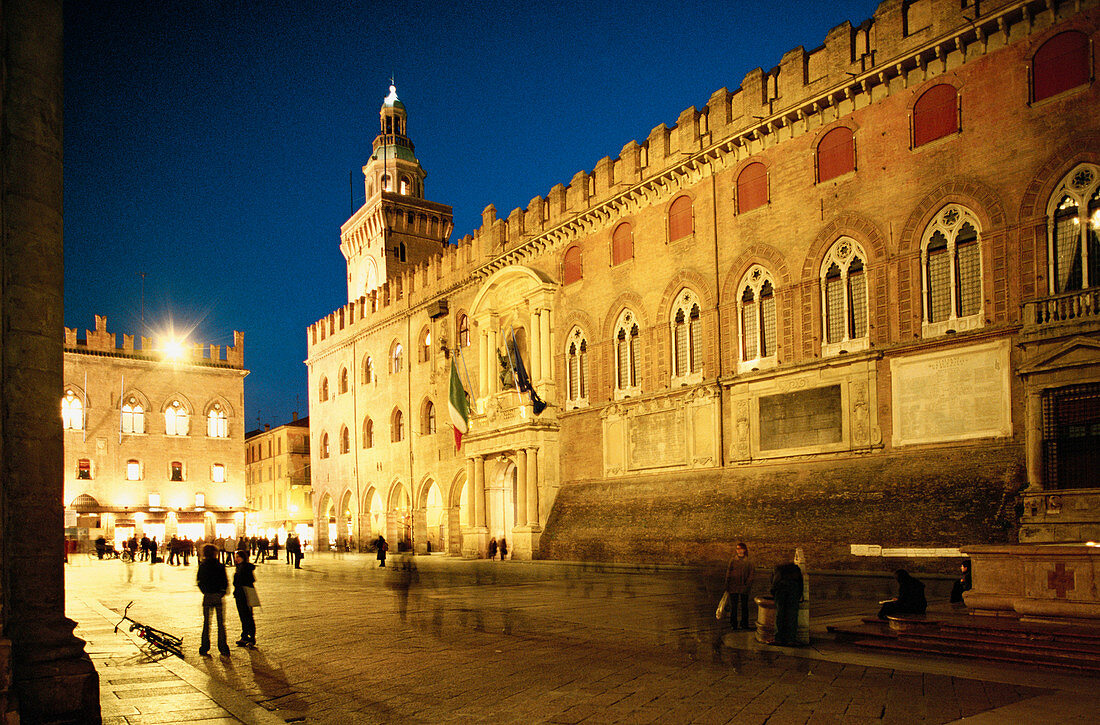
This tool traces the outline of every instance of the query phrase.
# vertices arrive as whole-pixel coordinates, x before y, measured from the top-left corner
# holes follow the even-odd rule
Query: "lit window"
[[[216,463],[212,465],[212,473],[211,478],[213,482],[220,483],[224,483],[226,480],[226,470],[224,464]]]
[[[612,236],[612,265],[618,265],[633,258],[633,233],[631,224],[625,222],[618,225],[615,229]]]
[[[170,462],[170,481],[184,481],[183,470],[183,466],[182,462],[176,461]]]
[[[126,479],[130,481],[137,481],[141,479],[141,466],[139,461],[132,459],[127,461],[126,468]]]
[[[90,459],[78,459],[77,479],[86,480],[90,480],[92,477],[91,463]]]
[[[684,289],[677,297],[676,304],[672,311],[672,368],[674,377],[682,379],[701,373],[702,356],[701,354],[700,307],[697,296],[691,291]]]
[[[913,148],[917,147],[937,139],[956,133],[959,129],[959,112],[957,89],[948,84],[938,84],[924,92],[914,105],[912,115]]]
[[[1057,294],[1100,286],[1100,167],[1090,164],[1081,164],[1072,170],[1056,188],[1047,210],[1050,221],[1048,248],[1050,294]]]
[[[369,417],[364,420],[363,427],[363,449],[369,449],[373,447],[373,422]]]
[[[346,368],[342,368],[340,372],[339,383],[339,390],[340,394],[344,394],[348,392],[349,388],[349,375]]]
[[[574,328],[568,339],[566,374],[567,374],[567,407],[576,408],[587,404],[588,393],[587,388],[588,369],[587,352],[587,341],[582,331],[578,328]]]
[[[165,427],[166,435],[175,436],[187,436],[189,428],[189,416],[187,410],[179,400],[175,400],[165,409]]]
[[[195,493],[195,508],[203,508],[205,505],[205,495],[202,493]]]
[[[84,406],[82,401],[71,388],[65,394],[61,402],[61,411],[63,428],[67,430],[83,430],[84,426]]]
[[[685,195],[677,198],[669,208],[668,219],[669,241],[675,241],[691,235],[693,231],[693,204],[691,198]]]
[[[615,335],[616,391],[617,397],[625,397],[638,393],[636,369],[639,328],[632,311],[626,309],[620,316]]]
[[[867,282],[864,267],[865,252],[853,239],[841,238],[832,247],[826,255],[821,267],[825,341],[822,347],[822,355],[828,355],[865,349],[868,345],[868,323]]]
[[[369,355],[364,358],[362,373],[362,384],[371,384],[374,379],[373,360]]]
[[[402,441],[404,436],[403,423],[403,415],[401,410],[397,409],[393,412],[392,419],[392,425],[391,442],[397,442]]]
[[[420,344],[420,362],[428,362],[431,357],[431,334],[430,330],[426,329],[421,333]]]
[[[215,403],[208,415],[208,436],[216,438],[224,438],[228,437],[228,424],[226,412],[221,409],[220,403]]]
[[[739,367],[745,371],[775,365],[777,348],[777,320],[774,287],[770,273],[759,265],[753,265],[742,280],[739,287],[738,304],[738,319],[740,326],[740,360]]]
[[[941,334],[949,330],[959,331],[980,325],[982,308],[981,261],[979,242],[979,226],[976,217],[966,208],[952,203],[940,211],[926,230],[922,242],[924,333],[930,335]]]
[[[132,434],[144,434],[144,409],[142,405],[135,397],[131,396],[124,404],[121,409],[121,425],[123,433]]]
[[[322,433],[320,441],[320,457],[323,459],[327,459],[329,456],[329,437],[327,433]]]
[[[320,402],[326,402],[329,398],[329,386],[327,376],[320,381],[318,394]]]
[[[161,497],[159,493],[148,493],[148,507],[155,508],[160,507],[161,503]]]
[[[348,427],[342,427],[340,435],[340,454],[347,454],[350,450],[350,435]]]
[[[458,317],[458,337],[459,345],[463,347],[469,347],[470,343],[470,333],[468,315],[463,314]]]
[[[396,343],[393,349],[392,358],[392,374],[400,373],[402,368],[402,357],[403,349],[401,343]]]
[[[1091,78],[1090,66],[1091,56],[1088,36],[1083,33],[1075,31],[1066,31],[1053,36],[1041,45],[1034,55],[1032,69],[1032,99],[1036,102],[1089,82]]]

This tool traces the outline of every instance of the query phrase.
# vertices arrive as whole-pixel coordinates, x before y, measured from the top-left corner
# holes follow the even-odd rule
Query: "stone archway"
[[[350,490],[342,497],[340,505],[335,512],[337,527],[335,542],[338,548],[344,548],[358,544],[354,541],[354,534],[355,500]]]
[[[391,552],[410,550],[413,545],[413,514],[410,495],[405,485],[399,482],[395,482],[390,491],[386,508],[386,537],[390,545]]]
[[[336,523],[335,514],[335,504],[330,494],[326,492],[323,496],[317,508],[317,523],[315,527],[315,536],[314,551],[328,551],[331,543],[335,541],[333,529]]]
[[[486,489],[486,523],[489,529],[489,535],[499,541],[503,538],[511,543],[513,529],[516,525],[516,499],[518,491],[517,468],[512,458],[505,458],[497,463],[491,476],[487,476]]]
[[[472,500],[469,491],[469,487],[464,470],[458,473],[452,483],[448,498],[448,507],[449,535],[446,549],[448,554],[461,557],[462,552],[464,529],[472,519],[469,508]]]
[[[449,507],[447,507],[440,487],[434,480],[430,479],[424,483],[418,514],[419,523],[423,528],[423,552],[439,553],[448,550],[449,530],[451,524],[449,514]]]

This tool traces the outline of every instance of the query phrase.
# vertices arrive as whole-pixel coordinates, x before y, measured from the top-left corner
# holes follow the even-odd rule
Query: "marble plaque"
[[[682,409],[642,414],[630,418],[628,440],[628,458],[630,468],[635,470],[687,464],[687,441],[684,413]]]
[[[1007,339],[994,342],[891,360],[892,413],[894,446],[988,437],[1003,437],[1012,435],[1009,345]]]
[[[843,419],[841,391],[839,384],[805,390],[760,397],[759,402],[760,449],[766,451],[822,446],[841,442],[843,431]]]

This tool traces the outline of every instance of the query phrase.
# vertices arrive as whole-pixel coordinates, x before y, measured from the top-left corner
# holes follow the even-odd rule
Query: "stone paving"
[[[542,562],[492,562],[416,556],[413,570],[403,570],[398,556],[383,570],[367,555],[309,555],[300,571],[274,561],[258,566],[257,586],[263,605],[257,614],[258,649],[235,648],[230,659],[197,656],[202,603],[194,582],[195,568],[76,559],[67,568],[68,615],[78,621],[100,675],[106,723],[195,722],[424,723],[447,722],[547,723],[897,723],[1094,721],[1100,711],[1096,679],[961,660],[860,653],[835,644],[824,633],[824,624],[865,614],[868,608],[850,603],[812,602],[814,646],[790,650],[758,645],[747,632],[731,632],[714,618],[716,578],[673,567],[601,567]],[[111,632],[112,619],[133,599],[132,617],[183,637],[186,660],[145,658],[131,638]],[[226,598],[230,642],[240,635],[231,598]]]

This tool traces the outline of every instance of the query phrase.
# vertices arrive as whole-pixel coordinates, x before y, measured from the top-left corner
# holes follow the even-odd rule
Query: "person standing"
[[[199,565],[197,575],[198,586],[203,595],[203,626],[199,654],[204,657],[210,651],[210,619],[212,613],[216,615],[218,649],[222,656],[230,656],[226,633],[224,617],[224,597],[228,589],[228,579],[224,565],[219,559],[219,553],[216,547],[208,544],[203,549],[202,560]]]
[[[233,579],[233,595],[241,623],[242,631],[240,639],[236,642],[237,646],[254,648],[256,644],[256,634],[253,608],[258,599],[255,593],[255,565],[248,561],[247,552],[238,550],[235,554],[235,571]]]
[[[508,547],[506,539],[502,537],[499,543],[499,550],[501,562],[505,560],[508,552]]]
[[[292,557],[295,570],[301,568],[300,564],[302,557],[302,552],[300,538],[294,533],[287,541],[288,563]]]
[[[388,543],[380,533],[375,543],[376,547],[376,556],[380,567],[386,567],[386,553],[389,547]]]
[[[498,548],[497,540],[492,536],[488,544],[488,558],[491,560],[495,560]]]
[[[773,578],[772,593],[775,603],[776,618],[775,627],[775,644],[783,646],[794,646],[797,642],[797,634],[799,607],[803,593],[803,578],[801,569],[796,563],[790,562],[777,566]]]
[[[730,560],[725,577],[725,589],[730,595],[730,621],[732,630],[749,629],[749,601],[751,597],[751,586],[753,577],[755,573],[755,567],[748,555],[747,547],[744,542],[738,542],[735,548],[735,556]]]

